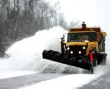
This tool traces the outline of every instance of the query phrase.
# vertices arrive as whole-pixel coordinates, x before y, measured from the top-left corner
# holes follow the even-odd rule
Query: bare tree
[[[8,46],[12,44],[13,42],[24,38],[30,36],[34,35],[36,31],[46,29],[48,29],[54,26],[60,25],[61,26],[64,28],[66,28],[66,22],[62,14],[58,12],[57,12],[56,8],[59,7],[59,3],[56,3],[54,7],[49,6],[49,4],[40,0],[0,0],[0,48],[0,53],[4,52]]]
[[[69,25],[69,27],[80,27],[79,22],[80,21],[74,21],[76,22],[72,21],[71,21]]]

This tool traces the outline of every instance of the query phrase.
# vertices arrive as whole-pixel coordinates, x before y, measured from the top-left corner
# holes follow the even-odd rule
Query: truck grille
[[[71,54],[73,56],[77,56],[82,55],[83,57],[86,53],[86,49],[83,49],[83,46],[70,46],[70,47],[69,54]],[[72,50],[73,52],[73,54],[70,53]],[[80,50],[81,53],[79,53]]]

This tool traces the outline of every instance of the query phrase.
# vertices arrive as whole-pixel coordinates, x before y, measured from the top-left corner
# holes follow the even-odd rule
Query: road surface
[[[77,89],[110,89],[110,72],[109,72],[105,74],[93,81],[88,84],[87,84],[82,87]]]
[[[35,73],[35,74],[20,76],[11,78],[1,79],[0,80],[0,89],[16,89],[27,86],[28,85],[34,84],[39,82],[55,78],[62,76],[66,75],[65,74],[61,74],[49,73],[51,74],[43,73]],[[110,89],[110,72],[108,73],[103,75],[95,80],[91,82],[90,83],[78,88],[79,89]]]
[[[16,89],[29,85],[43,81],[58,77],[63,76],[63,74],[56,74],[52,73],[54,74],[50,73],[52,74],[40,73],[35,73],[35,74],[20,76],[11,78],[1,79],[0,80],[0,89]]]

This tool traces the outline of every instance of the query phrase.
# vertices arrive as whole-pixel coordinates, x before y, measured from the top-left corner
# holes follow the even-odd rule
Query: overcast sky
[[[85,21],[88,25],[93,26],[91,25],[102,26],[102,28],[107,29],[110,27],[108,27],[110,22],[110,9],[109,11],[110,7],[110,0],[60,0],[60,3],[65,16],[68,21],[73,20],[79,20],[80,22]]]
[[[60,3],[62,10],[63,11],[65,16],[67,20],[68,21],[75,20],[79,20],[80,22],[84,21],[90,26],[94,26],[94,25],[103,27],[101,28],[103,29],[109,29],[110,17],[110,9],[109,11],[110,7],[110,0],[55,0],[56,1],[60,1]],[[51,1],[52,2],[53,0]]]

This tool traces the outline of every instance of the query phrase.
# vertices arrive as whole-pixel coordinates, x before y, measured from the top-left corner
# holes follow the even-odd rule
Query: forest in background
[[[53,6],[49,5],[49,3],[42,0],[0,0],[0,56],[3,56],[4,54],[4,53],[9,46],[16,41],[20,40],[24,38],[32,36],[39,30],[48,29],[54,26],[56,26],[58,25],[64,28],[65,29],[67,29],[68,26],[63,15],[60,11],[60,6],[58,2],[56,2]],[[70,25],[74,25],[73,21]]]

